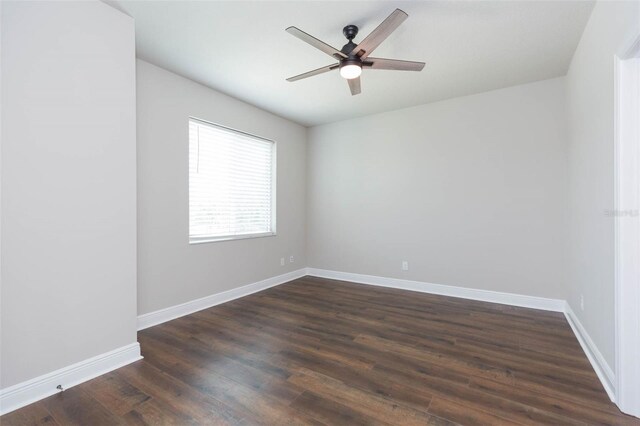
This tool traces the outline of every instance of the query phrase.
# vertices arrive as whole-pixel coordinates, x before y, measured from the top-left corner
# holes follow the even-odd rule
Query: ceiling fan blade
[[[424,68],[425,64],[424,62],[419,62],[399,60],[392,59],[378,58],[369,57],[363,64],[363,66],[373,69],[393,70],[414,71],[420,71]]]
[[[389,36],[408,16],[405,12],[399,9],[396,9],[355,48],[352,53],[364,59]]]
[[[292,82],[296,81],[317,75],[333,70],[339,68],[339,64],[335,64],[333,65],[327,66],[298,75],[291,77],[286,79],[287,81]]]
[[[361,93],[361,90],[360,77],[356,77],[358,78],[351,79],[347,79],[348,84],[352,95],[356,95]]]
[[[303,41],[337,59],[341,59],[346,57],[346,55],[340,51],[327,44],[316,38],[304,32],[297,28],[292,26],[284,30],[289,33]]]

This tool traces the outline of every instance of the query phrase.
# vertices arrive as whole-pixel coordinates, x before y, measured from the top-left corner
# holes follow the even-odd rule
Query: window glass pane
[[[191,118],[189,125],[189,239],[194,242],[208,239],[227,238],[259,234],[273,233],[273,180],[274,142],[197,120]]]

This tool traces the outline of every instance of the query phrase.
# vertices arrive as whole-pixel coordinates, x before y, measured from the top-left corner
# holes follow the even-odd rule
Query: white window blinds
[[[275,233],[274,206],[275,167],[274,142],[254,136],[194,119],[189,119],[189,237],[191,243],[207,241],[271,235]]]

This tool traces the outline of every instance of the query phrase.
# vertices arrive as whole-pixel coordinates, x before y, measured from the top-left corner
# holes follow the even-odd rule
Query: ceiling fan
[[[354,25],[347,25],[343,30],[344,36],[348,39],[348,43],[338,50],[293,26],[286,29],[287,32],[338,60],[338,63],[327,66],[292,77],[286,80],[292,82],[303,79],[337,69],[341,70],[340,75],[347,80],[352,96],[361,93],[360,76],[363,68],[410,71],[421,71],[426,63],[391,59],[377,58],[368,56],[409,16],[403,11],[397,8],[376,28],[363,40],[357,46],[353,41],[358,32],[358,27]]]

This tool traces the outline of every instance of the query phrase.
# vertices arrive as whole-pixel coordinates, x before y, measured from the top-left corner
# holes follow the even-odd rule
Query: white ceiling
[[[564,75],[593,7],[593,1],[427,1],[421,2],[357,1],[210,1],[206,2],[113,0],[108,2],[136,19],[136,41],[138,57],[215,89],[307,126],[341,120]],[[346,42],[341,29],[348,24],[357,24],[361,30],[355,41],[360,41],[397,7],[407,12],[410,16],[371,56],[421,61],[428,63],[422,72],[363,70],[361,95],[351,96],[346,81],[335,71],[292,83],[284,81],[288,77],[333,63],[333,59],[285,32],[286,27],[295,26],[339,49]]]

